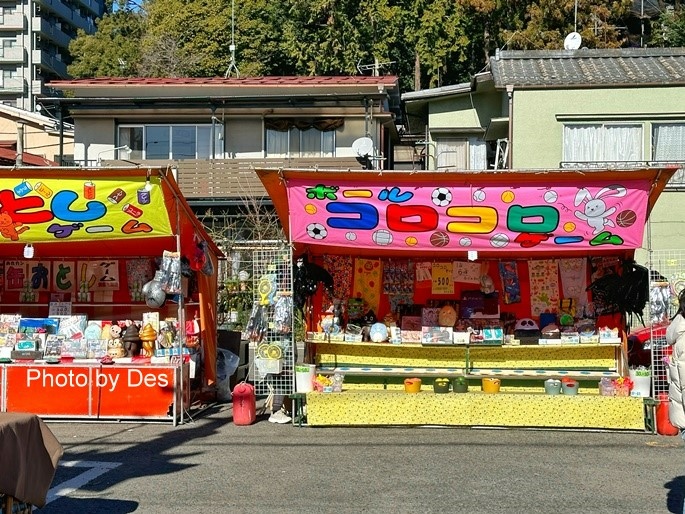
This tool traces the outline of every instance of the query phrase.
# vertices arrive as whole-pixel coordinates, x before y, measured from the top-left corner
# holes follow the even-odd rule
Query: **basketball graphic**
[[[386,230],[382,229],[374,232],[372,236],[373,241],[378,245],[382,246],[386,246],[391,244],[393,240],[392,234]]]
[[[626,228],[631,226],[637,221],[637,217],[635,212],[627,209],[620,212],[616,217],[616,224],[620,227]]]
[[[449,235],[445,232],[441,231],[437,231],[430,235],[430,242],[433,246],[438,247],[443,247],[449,244]]]
[[[311,215],[315,214],[317,211],[317,210],[316,206],[310,203],[305,205],[305,212],[306,212]]]
[[[576,226],[576,224],[572,222],[566,222],[563,226],[564,231],[567,232],[571,232],[575,230]]]

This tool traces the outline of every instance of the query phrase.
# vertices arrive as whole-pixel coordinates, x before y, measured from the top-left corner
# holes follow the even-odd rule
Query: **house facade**
[[[657,49],[631,48],[627,49],[538,51],[501,51],[491,58],[487,69],[469,83],[447,88],[407,93],[402,96],[411,133],[420,133],[424,137],[413,145],[426,155],[425,167],[429,169],[470,169],[497,170],[516,169],[632,167],[648,164],[685,163],[685,48]],[[681,205],[685,179],[680,170],[662,194],[650,216],[651,242],[645,242],[645,248],[668,249],[685,247],[685,226],[682,222]]]
[[[0,158],[4,164],[18,165],[23,164],[28,165],[53,166],[57,165],[58,159],[61,154],[69,155],[73,153],[73,127],[54,118],[40,113],[35,113],[7,105],[0,104],[0,138]],[[17,160],[18,152],[23,153],[23,160]]]
[[[118,164],[169,165],[176,170],[178,183],[192,206],[225,206],[243,203],[246,198],[258,198],[267,201],[263,187],[253,171],[254,166],[320,168],[385,169],[393,166],[391,144],[396,139],[400,99],[397,78],[392,76],[343,77],[170,78],[100,79],[60,80],[49,84],[65,96],[60,98],[43,98],[45,102],[73,118],[75,130],[74,165],[114,166]]]

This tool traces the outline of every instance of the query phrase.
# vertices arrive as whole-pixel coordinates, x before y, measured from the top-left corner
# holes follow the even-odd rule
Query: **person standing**
[[[668,327],[666,333],[666,343],[673,348],[668,360],[669,394],[669,419],[672,425],[678,428],[682,437],[685,438],[685,289],[678,294],[678,309],[674,317]]]

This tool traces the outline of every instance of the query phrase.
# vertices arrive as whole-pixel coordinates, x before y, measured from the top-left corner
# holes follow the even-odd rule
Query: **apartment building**
[[[28,111],[37,111],[37,96],[46,93],[45,83],[50,80],[67,77],[67,67],[71,60],[68,49],[69,43],[76,37],[78,28],[90,33],[96,32],[95,20],[104,14],[106,0],[0,0],[0,103]]]

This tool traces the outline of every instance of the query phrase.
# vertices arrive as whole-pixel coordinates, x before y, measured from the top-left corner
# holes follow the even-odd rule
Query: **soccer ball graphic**
[[[313,239],[320,240],[324,239],[327,235],[327,229],[322,225],[318,223],[312,223],[307,226],[306,230],[308,235]]]
[[[434,189],[431,195],[432,202],[437,206],[444,207],[450,204],[452,199],[452,194],[448,189],[443,187],[438,188]]]

